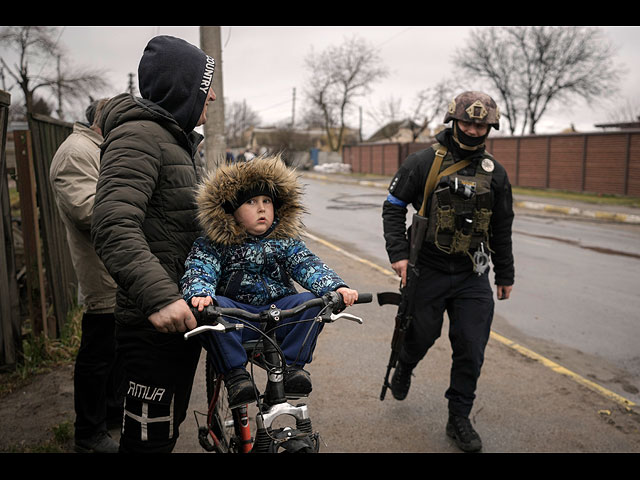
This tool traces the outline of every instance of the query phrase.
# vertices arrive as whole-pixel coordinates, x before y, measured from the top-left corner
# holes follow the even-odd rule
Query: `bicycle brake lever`
[[[349,320],[354,321],[360,324],[363,324],[363,320],[361,318],[354,315],[347,313],[332,314],[330,316],[331,323],[339,319],[343,318]]]
[[[184,334],[184,339],[186,340],[193,336],[203,333],[207,331],[227,332],[241,329],[245,326],[242,324],[237,324],[227,323],[223,324],[219,322],[213,325],[203,325],[195,328],[189,331]]]

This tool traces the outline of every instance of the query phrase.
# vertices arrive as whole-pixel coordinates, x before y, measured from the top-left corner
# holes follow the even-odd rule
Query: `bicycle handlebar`
[[[206,331],[212,331],[227,332],[244,328],[243,324],[226,322],[222,317],[226,316],[239,318],[250,321],[263,322],[271,318],[276,321],[294,316],[310,308],[319,306],[327,308],[327,313],[321,317],[323,322],[332,322],[340,318],[345,318],[362,323],[361,319],[349,314],[333,314],[334,309],[342,310],[346,307],[339,292],[329,292],[323,296],[309,300],[291,309],[281,310],[272,305],[270,308],[258,313],[251,313],[239,308],[229,308],[212,305],[205,307],[203,312],[192,306],[191,308],[199,326],[184,334],[185,341],[191,337]],[[359,293],[356,303],[372,303],[372,293]]]

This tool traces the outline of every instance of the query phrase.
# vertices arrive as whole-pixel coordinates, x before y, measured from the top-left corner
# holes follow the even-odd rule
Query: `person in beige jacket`
[[[74,123],[72,132],[57,150],[50,167],[50,180],[59,212],[66,229],[68,245],[78,282],[78,302],[83,308],[81,343],[76,360],[74,373],[75,449],[79,452],[114,453],[118,452],[118,445],[108,434],[107,421],[119,417],[118,422],[122,423],[122,407],[118,399],[117,389],[119,375],[116,366],[115,331],[114,311],[116,291],[116,284],[95,252],[90,235],[92,213],[100,165],[100,145],[104,139],[95,121],[107,99],[91,103],[86,113],[89,124],[78,122]]]

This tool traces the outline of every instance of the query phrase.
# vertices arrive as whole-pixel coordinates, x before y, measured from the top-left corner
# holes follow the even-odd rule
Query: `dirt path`
[[[73,403],[73,365],[68,365],[53,369],[51,372],[37,375],[29,384],[7,395],[0,399],[0,452],[32,450],[33,448],[54,441],[54,428],[68,422],[70,429],[70,440],[61,446],[62,451],[72,451],[72,444],[74,412]]]

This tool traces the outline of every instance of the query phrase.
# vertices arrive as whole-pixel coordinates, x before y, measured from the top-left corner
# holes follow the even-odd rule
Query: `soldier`
[[[481,92],[470,91],[460,94],[450,104],[443,123],[453,122],[436,136],[437,144],[408,156],[392,180],[382,213],[386,248],[392,267],[405,284],[409,254],[409,243],[406,225],[407,206],[411,204],[424,215],[427,224],[425,238],[421,245],[417,263],[419,272],[414,301],[413,320],[406,335],[391,383],[392,394],[398,401],[406,398],[410,386],[412,371],[440,335],[445,310],[450,322],[449,335],[453,352],[450,385],[444,396],[448,399],[449,417],[445,431],[463,451],[479,451],[482,447],[481,439],[469,421],[494,311],[494,302],[487,269],[490,258],[493,264],[498,299],[508,299],[514,282],[514,265],[511,236],[513,217],[511,186],[504,168],[485,149],[485,142],[491,127],[499,130],[499,109],[492,98]]]

